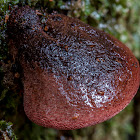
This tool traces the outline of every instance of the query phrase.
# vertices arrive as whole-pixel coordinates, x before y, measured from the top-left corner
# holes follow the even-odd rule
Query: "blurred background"
[[[7,20],[9,16],[10,11],[14,8],[15,5],[28,5],[38,10],[50,13],[54,11],[67,15],[71,17],[75,17],[92,26],[105,31],[119,39],[129,47],[140,62],[140,0],[0,0],[0,140],[66,140],[140,140],[140,89],[135,97],[127,107],[117,115],[111,119],[102,123],[82,129],[67,131],[51,129],[52,128],[45,128],[37,125],[31,122],[26,116],[23,109],[23,90],[19,72],[20,70],[18,66],[12,62],[11,58],[8,51],[8,47],[6,31],[7,27]]]

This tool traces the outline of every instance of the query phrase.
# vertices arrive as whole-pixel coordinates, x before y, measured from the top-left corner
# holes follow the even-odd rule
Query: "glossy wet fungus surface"
[[[104,121],[114,116],[127,106],[136,93],[139,85],[139,66],[138,62],[130,50],[123,44],[115,38],[104,32],[96,29],[82,22],[77,19],[68,17],[57,13],[47,14],[45,23],[41,23],[39,17],[34,10],[26,6],[25,7],[17,8],[13,11],[11,13],[8,23],[8,32],[10,45],[10,51],[13,56],[13,58],[18,60],[23,69],[24,101],[24,110],[29,119],[36,123],[45,127],[50,127],[58,129],[76,129],[96,124]]]

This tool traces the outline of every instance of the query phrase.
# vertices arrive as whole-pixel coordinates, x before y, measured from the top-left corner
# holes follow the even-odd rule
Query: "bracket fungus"
[[[24,109],[26,114],[30,120],[37,124],[45,127],[49,127],[66,130],[77,129],[85,127],[99,123],[111,118],[125,108],[130,102],[136,93],[139,86],[140,73],[139,72],[139,64],[137,60],[130,50],[121,42],[105,32],[98,30],[76,19],[57,13],[47,14],[45,23],[41,23],[39,17],[34,10],[27,6],[24,7],[16,8],[11,12],[7,25],[11,52],[14,58],[18,60],[23,70],[24,100]]]

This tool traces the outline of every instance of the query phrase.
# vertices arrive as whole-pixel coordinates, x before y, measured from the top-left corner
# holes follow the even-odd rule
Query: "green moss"
[[[13,124],[11,122],[7,122],[3,120],[1,120],[0,123],[0,138],[1,140],[3,139],[7,140],[6,139],[14,140],[18,140],[17,139],[12,128]]]

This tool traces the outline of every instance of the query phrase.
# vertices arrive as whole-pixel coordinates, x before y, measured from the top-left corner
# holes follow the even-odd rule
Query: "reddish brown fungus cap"
[[[13,44],[11,48],[11,52],[19,61],[23,69],[24,79],[23,77],[24,91],[24,108],[28,118],[37,124],[46,127],[50,127],[58,129],[76,129],[96,124],[111,118],[118,113],[128,105],[136,93],[139,86],[139,64],[138,62],[132,53],[126,46],[116,39],[108,34],[94,28],[82,22],[77,19],[68,17],[60,14],[53,13],[47,16],[45,23],[41,23],[39,18],[35,11],[26,6],[24,7],[18,8],[11,12],[8,23],[8,31],[9,39],[12,40]]]

